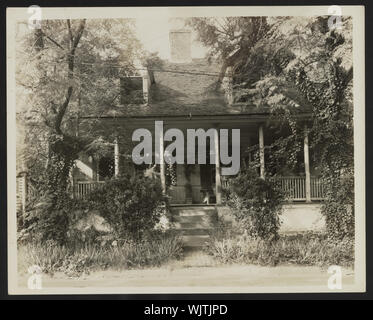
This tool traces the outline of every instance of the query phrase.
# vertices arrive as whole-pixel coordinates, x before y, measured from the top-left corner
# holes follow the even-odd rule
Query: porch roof
[[[150,115],[146,114],[132,115],[120,115],[80,116],[79,118],[83,120],[101,120],[108,123],[122,123],[137,126],[141,124],[149,124],[154,125],[154,121],[164,121],[165,123],[186,126],[210,125],[226,124],[230,123],[244,126],[250,123],[256,124],[265,122],[269,120],[271,116],[270,111],[265,112],[258,112],[234,114],[189,114],[156,114]],[[305,112],[303,113],[299,113],[296,117],[302,120],[308,120],[311,116],[311,112]]]

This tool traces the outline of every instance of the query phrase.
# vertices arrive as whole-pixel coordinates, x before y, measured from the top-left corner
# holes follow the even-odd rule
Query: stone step
[[[215,206],[203,206],[198,205],[194,206],[175,206],[171,207],[173,229],[177,231],[181,236],[185,247],[202,247],[209,240],[209,236],[217,220],[217,212]]]
[[[180,216],[200,216],[213,215],[215,212],[215,210],[200,210],[202,209],[196,210],[197,209],[193,210],[178,210],[173,212],[173,214]]]
[[[203,206],[196,206],[194,207],[172,207],[171,210],[173,215],[178,216],[195,216],[202,215],[200,216],[211,215],[216,214],[216,210],[215,207]]]
[[[181,234],[179,235],[186,236],[209,236],[211,232],[212,229],[198,228],[194,228],[190,229],[180,229],[176,230]]]
[[[172,222],[177,223],[196,223],[204,225],[210,225],[212,224],[217,220],[210,216],[204,216],[198,215],[196,216],[172,216]]]
[[[178,222],[173,222],[173,226],[172,224],[173,229],[179,230],[180,229],[212,229],[212,222],[207,219],[202,219],[199,221],[194,221],[194,222],[187,220],[189,219],[184,219],[186,220]]]
[[[181,237],[184,244],[184,247],[200,247],[204,246],[209,239],[209,236],[207,235],[185,235]]]
[[[171,205],[171,209],[174,210],[210,210],[215,210],[215,205]]]

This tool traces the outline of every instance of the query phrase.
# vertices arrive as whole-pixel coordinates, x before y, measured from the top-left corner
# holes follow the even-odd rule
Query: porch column
[[[96,167],[96,181],[100,181],[100,177],[99,168],[100,159],[98,156],[95,161]]]
[[[165,171],[164,152],[164,141],[163,130],[160,130],[159,139],[159,153],[160,171],[160,178],[161,182],[162,190],[165,195],[166,192],[166,182]]]
[[[216,168],[215,172],[216,190],[216,204],[219,205],[222,203],[221,189],[222,191],[221,184],[220,165],[220,160],[219,141],[219,137],[218,130],[219,129],[215,128],[214,136],[215,152],[215,162]]]
[[[260,125],[259,128],[259,148],[260,166],[260,176],[263,180],[265,177],[265,167],[264,148],[264,136],[263,125]]]
[[[118,138],[115,138],[114,143],[114,176],[117,177],[118,177],[120,172],[119,171],[119,147]]]
[[[305,124],[304,131],[304,159],[305,171],[305,175],[306,179],[305,180],[306,198],[306,202],[311,202],[311,180],[310,173],[309,154],[309,150],[308,131],[307,127]]]

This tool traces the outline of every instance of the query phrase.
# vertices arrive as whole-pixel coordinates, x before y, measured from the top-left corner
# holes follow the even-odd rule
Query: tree
[[[352,21],[350,17],[343,18],[342,30],[330,30],[327,23],[329,17],[314,17],[307,19],[303,17],[277,17],[265,19],[265,28],[243,28],[239,23],[240,19],[250,18],[231,18],[228,24],[237,26],[240,30],[225,39],[235,39],[234,34],[244,38],[244,34],[252,35],[254,30],[264,30],[248,50],[247,43],[237,42],[236,44],[240,49],[226,45],[212,45],[220,33],[218,24],[207,24],[202,20],[193,21],[194,28],[200,33],[200,38],[205,38],[204,43],[213,46],[212,52],[220,52],[220,56],[233,66],[233,76],[234,96],[236,102],[242,102],[259,107],[267,106],[276,119],[273,125],[286,126],[290,129],[290,136],[279,138],[269,148],[276,149],[276,155],[288,159],[296,159],[304,136],[305,122],[299,120],[298,115],[303,112],[308,112],[311,116],[311,121],[307,124],[312,148],[319,161],[318,165],[322,173],[327,196],[323,206],[323,211],[326,217],[329,235],[336,238],[354,235],[353,191],[353,160],[352,85]],[[243,56],[235,58],[234,52],[243,52]],[[270,171],[272,164],[275,169],[276,163],[267,162]]]
[[[251,51],[258,42],[266,33],[269,27],[265,17],[225,17],[221,18],[191,18],[186,22],[197,31],[198,38],[205,46],[209,48],[209,57],[219,58],[223,61],[216,87],[218,89],[222,82],[228,67],[233,67],[233,73],[238,65],[247,58]]]
[[[134,59],[141,48],[133,33],[133,22],[129,20],[99,20],[44,20],[40,29],[20,35],[18,54],[17,82],[21,100],[27,106],[17,111],[17,117],[20,124],[26,127],[26,144],[25,152],[30,155],[25,159],[28,164],[36,162],[34,179],[39,180],[40,191],[44,196],[44,205],[37,215],[38,225],[44,228],[42,232],[46,237],[54,237],[52,227],[58,224],[66,226],[67,220],[66,203],[70,197],[67,191],[69,176],[74,160],[78,158],[79,152],[90,150],[97,145],[97,140],[104,142],[112,133],[109,129],[106,133],[106,139],[99,139],[101,133],[89,128],[78,136],[75,131],[77,115],[82,114],[99,114],[119,97],[119,75],[135,71]],[[64,238],[64,227],[61,227],[60,239]],[[33,145],[35,137],[39,138],[38,144]]]

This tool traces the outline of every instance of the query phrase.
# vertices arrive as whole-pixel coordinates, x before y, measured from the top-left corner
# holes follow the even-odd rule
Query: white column
[[[99,155],[96,159],[96,181],[100,181],[100,175],[99,171],[100,173],[99,168],[100,158]]]
[[[163,193],[165,194],[166,192],[166,182],[165,171],[164,152],[164,141],[163,130],[161,130],[159,137],[159,152],[160,170],[160,177],[162,188]]]
[[[23,180],[22,187],[22,212],[25,213],[26,204],[27,198],[28,189],[27,182],[27,175],[25,172],[22,177],[22,182]]]
[[[147,72],[146,71],[146,75],[145,73],[142,78],[143,92],[143,97],[146,104],[148,103],[148,92],[149,84]]]
[[[306,181],[305,179],[306,198],[306,202],[311,202],[311,182],[310,171],[309,154],[309,150],[308,131],[307,127],[305,124],[304,131],[304,157],[305,173]]]
[[[114,176],[117,177],[118,177],[120,172],[119,165],[119,147],[118,138],[115,138],[114,143]]]
[[[214,134],[215,154],[215,160],[216,168],[215,172],[216,192],[216,204],[219,205],[222,203],[221,189],[222,191],[221,184],[220,165],[220,157],[219,142],[219,138],[218,129],[216,129]]]
[[[260,166],[260,176],[263,180],[265,177],[265,167],[264,148],[264,136],[263,125],[260,125],[259,128],[259,148]]]
[[[233,78],[232,73],[233,75],[232,68],[233,67],[228,67],[226,71],[226,75],[228,84],[227,83],[226,96],[229,107],[230,105],[231,107],[234,101],[233,96]]]

